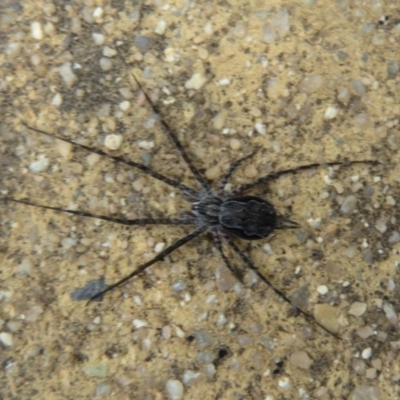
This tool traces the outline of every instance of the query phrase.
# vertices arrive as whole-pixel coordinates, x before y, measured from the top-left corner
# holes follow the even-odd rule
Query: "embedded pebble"
[[[191,370],[185,370],[183,374],[182,380],[184,385],[186,386],[190,386],[194,383],[202,378],[202,374],[198,372]]]
[[[154,249],[154,250],[156,253],[160,253],[165,247],[166,243],[162,242],[158,242],[160,243],[157,243]]]
[[[172,335],[172,331],[170,326],[166,325],[167,326],[162,327],[161,332],[162,336],[165,340],[169,340],[170,339]]]
[[[342,88],[340,89],[339,89],[337,97],[338,101],[342,103],[343,105],[347,105],[349,103],[351,96],[350,90],[347,88]]]
[[[318,286],[317,290],[320,295],[324,295],[328,293],[329,290],[327,286],[325,285],[321,285],[319,286]]]
[[[51,104],[56,107],[60,107],[62,103],[62,97],[60,93],[56,93],[52,99]]]
[[[290,362],[292,366],[306,370],[308,370],[311,366],[313,361],[312,360],[305,351],[297,351],[293,353],[292,353],[290,357]]]
[[[394,231],[389,237],[388,239],[389,243],[393,244],[399,242],[400,240],[400,233],[398,231]]]
[[[219,177],[219,176],[221,172],[220,168],[217,164],[216,166],[210,168],[206,170],[205,174],[206,178],[210,180],[214,180]]]
[[[76,246],[77,242],[75,239],[68,237],[63,239],[62,238],[61,244],[63,248],[67,250],[72,248],[72,247]]]
[[[112,60],[106,57],[102,57],[100,60],[99,65],[100,63],[100,67],[103,71],[107,71],[111,70],[112,66]]]
[[[351,306],[348,312],[351,315],[358,317],[362,316],[366,311],[367,309],[367,305],[366,303],[358,302],[354,302]]]
[[[224,109],[221,109],[215,116],[212,121],[213,125],[214,128],[218,130],[222,129],[224,127],[228,114],[228,110]]]
[[[215,342],[215,337],[209,332],[206,330],[202,329],[200,330],[196,330],[194,333],[197,343],[197,349],[201,351],[208,347],[212,346]]]
[[[100,382],[102,383],[97,384],[95,388],[94,395],[96,397],[104,397],[109,396],[111,392],[111,388],[110,385],[105,382]]]
[[[356,330],[358,336],[363,339],[366,339],[374,334],[374,332],[371,326],[366,325],[366,326],[361,327]]]
[[[333,333],[338,333],[340,327],[339,322],[340,315],[340,311],[333,307],[327,304],[316,304],[314,310],[314,316],[316,320],[328,330]]]
[[[30,164],[29,167],[30,171],[37,173],[43,172],[48,168],[49,164],[49,159],[45,157],[41,157],[40,159]]]
[[[107,365],[103,364],[99,364],[95,365],[90,365],[83,367],[83,371],[87,376],[96,377],[103,377],[107,375],[108,373],[108,369]]]
[[[215,275],[218,288],[223,291],[227,291],[231,289],[237,282],[237,280],[229,269],[223,264],[219,264],[216,269],[216,273]]]
[[[283,377],[278,381],[278,385],[280,388],[288,390],[291,387],[289,378],[287,377]]]
[[[267,126],[264,124],[260,123],[256,123],[255,126],[256,131],[260,134],[263,135],[265,135],[267,132]]]
[[[151,45],[151,40],[149,37],[143,36],[139,36],[139,35],[134,38],[134,40],[135,46],[140,50],[144,52],[148,51],[150,49]]]
[[[322,76],[320,75],[312,75],[303,79],[303,80],[300,84],[300,88],[299,86],[300,91],[309,94],[316,92],[318,90],[322,87],[324,81]]]
[[[165,33],[167,25],[165,20],[159,20],[156,25],[154,32],[160,35],[163,35]]]
[[[237,340],[238,344],[241,346],[248,347],[246,346],[251,346],[253,343],[254,342],[251,336],[247,334],[241,334],[243,335],[238,335]]]
[[[141,141],[138,143],[138,147],[145,150],[149,150],[153,148],[154,146],[154,142],[152,141]]]
[[[107,148],[111,150],[115,150],[119,149],[121,145],[123,140],[123,136],[122,135],[114,134],[110,134],[106,136],[104,140],[104,144]]]
[[[113,57],[116,55],[117,55],[117,51],[114,49],[108,46],[105,46],[103,49],[103,55],[108,58]]]
[[[145,327],[149,326],[147,325],[149,324],[145,321],[137,319],[134,319],[132,323],[132,325],[133,325],[135,329],[139,329]]]
[[[176,293],[183,292],[185,289],[186,291],[187,286],[185,282],[182,280],[178,280],[174,282],[173,282],[171,286],[174,292],[178,292]]]
[[[240,140],[234,138],[230,140],[230,146],[232,150],[237,150],[241,148],[241,144]]]
[[[185,87],[187,89],[193,89],[197,90],[201,88],[207,81],[206,77],[204,76],[200,73],[196,73],[192,75],[192,76],[187,82],[186,80]]]
[[[105,36],[103,34],[99,33],[92,33],[92,37],[96,45],[101,46],[105,43]]]
[[[130,108],[131,104],[128,100],[124,101],[119,104],[119,108],[124,112],[125,112]]]
[[[349,195],[351,196],[346,197],[344,201],[341,206],[340,211],[344,214],[350,214],[354,212],[356,208],[357,202],[357,198],[353,195]]]
[[[13,344],[13,338],[11,333],[7,332],[1,332],[0,335],[0,343],[5,347],[11,347]]]
[[[43,31],[40,23],[36,21],[35,21],[31,23],[31,32],[34,39],[39,40],[43,39]]]
[[[24,258],[17,268],[17,273],[20,277],[24,277],[31,274],[33,265],[31,260],[27,258]]]
[[[178,380],[175,380],[171,379],[166,382],[166,390],[171,400],[179,400],[183,398],[184,390],[183,384]]]
[[[67,62],[63,64],[58,68],[58,71],[65,84],[69,87],[71,87],[76,83],[78,79],[76,75],[74,73],[72,69],[72,66],[70,62]]]
[[[369,359],[371,357],[372,353],[372,349],[369,347],[365,349],[364,349],[361,354],[361,357],[364,359]]]
[[[338,112],[337,108],[331,106],[327,108],[325,112],[324,117],[327,120],[329,120],[333,119],[337,116]]]
[[[59,140],[57,140],[56,143],[56,147],[60,155],[65,159],[69,159],[72,153],[73,147],[71,143],[69,143]]]

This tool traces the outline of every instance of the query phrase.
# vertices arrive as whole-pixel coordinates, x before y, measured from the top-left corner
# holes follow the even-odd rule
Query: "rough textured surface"
[[[159,227],[128,229],[122,226],[33,208],[20,204],[0,202],[0,347],[0,385],[4,399],[90,399],[97,396],[124,399],[273,399],[288,398],[383,399],[399,397],[399,245],[398,235],[400,78],[398,64],[400,6],[396,2],[360,1],[286,1],[250,2],[145,1],[141,8],[129,2],[90,0],[65,2],[2,2],[0,16],[1,195],[30,199],[36,203],[124,216],[173,215],[188,209],[177,191],[138,172],[26,129],[21,122],[139,161],[194,186],[195,182],[134,84],[115,50],[115,39],[124,42],[120,50],[196,163],[212,179],[218,178],[233,160],[258,149],[253,161],[236,173],[229,188],[274,170],[315,162],[376,158],[386,163],[383,167],[359,165],[337,170],[320,169],[284,178],[252,193],[269,199],[281,213],[301,223],[303,230],[278,232],[268,243],[240,243],[262,272],[299,304],[315,312],[344,338],[340,341],[290,311],[290,307],[248,273],[243,285],[232,281],[210,241],[203,238],[192,242],[100,302],[86,306],[70,297],[71,292],[103,277],[108,285],[153,256],[159,243],[169,244],[185,233],[185,228]],[[115,151],[103,147],[108,135],[121,135],[122,141]],[[354,312],[354,304],[362,304],[364,312]],[[343,205],[348,198],[357,200]]]

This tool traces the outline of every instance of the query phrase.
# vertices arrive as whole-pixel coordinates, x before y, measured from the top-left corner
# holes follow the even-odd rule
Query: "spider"
[[[164,225],[194,226],[194,229],[152,258],[118,281],[99,290],[93,295],[89,297],[89,301],[102,299],[105,294],[127,282],[190,241],[207,232],[211,232],[215,245],[227,267],[238,280],[242,280],[241,274],[234,269],[223,249],[224,241],[242,261],[246,267],[253,271],[259,278],[279,296],[306,318],[333,336],[338,337],[335,333],[330,331],[311,314],[292,302],[289,297],[260,272],[251,259],[238,246],[233,239],[238,238],[250,241],[263,239],[269,236],[276,230],[282,230],[300,228],[299,224],[279,214],[271,203],[261,198],[243,194],[259,185],[266,184],[282,176],[322,166],[330,166],[347,165],[364,163],[376,165],[381,163],[373,160],[345,161],[335,161],[322,164],[314,163],[281,170],[261,177],[252,182],[240,186],[227,195],[224,188],[234,172],[243,162],[251,158],[255,152],[233,162],[226,173],[221,178],[218,190],[213,189],[210,183],[194,164],[175,133],[163,118],[159,118],[160,123],[163,130],[172,142],[183,159],[197,182],[200,189],[195,189],[167,176],[153,170],[147,166],[130,160],[123,157],[111,155],[99,149],[84,145],[28,125],[24,122],[21,123],[32,131],[61,140],[83,150],[107,157],[115,162],[133,167],[181,192],[183,199],[191,204],[191,210],[177,218],[149,218],[127,219],[97,214],[76,210],[68,210],[51,206],[37,204],[27,200],[4,197],[5,200],[59,212],[67,212],[75,215],[103,220],[129,226]],[[135,75],[130,73],[134,80],[155,114],[161,115],[159,107],[154,104],[140,82]],[[127,64],[122,57],[127,68]]]

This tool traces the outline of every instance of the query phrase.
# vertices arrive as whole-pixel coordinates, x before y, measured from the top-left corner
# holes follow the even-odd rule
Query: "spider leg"
[[[211,192],[211,188],[210,184],[206,179],[195,166],[192,161],[189,157],[174,131],[170,127],[161,117],[160,122],[162,127],[168,136],[174,144],[181,156],[184,160],[188,166],[197,181],[201,186],[204,189],[208,192]],[[154,113],[161,116],[161,114],[158,106],[152,102],[149,96],[136,76],[130,69],[126,61],[119,50],[118,46],[115,46],[127,70],[132,77],[150,105]]]
[[[69,143],[74,146],[81,148],[85,150],[111,159],[115,162],[125,164],[129,166],[140,170],[150,176],[169,185],[186,193],[189,193],[193,195],[197,195],[197,191],[175,180],[176,179],[169,178],[159,173],[152,170],[146,166],[142,164],[129,160],[119,156],[114,156],[107,153],[99,149],[84,145],[62,137],[47,132],[40,129],[29,126],[25,122],[21,121],[22,125],[31,130],[56,139]]]
[[[135,270],[120,280],[94,295],[88,302],[89,303],[97,298],[101,297],[110,291],[122,285],[129,280],[139,274],[152,265],[161,260],[171,253],[177,249],[195,238],[206,231],[209,228],[206,226],[200,226],[186,235],[158,254],[151,260],[141,265]]]
[[[341,337],[330,331],[323,325],[316,320],[314,316],[301,308],[292,303],[289,297],[283,292],[275,286],[274,286],[272,282],[262,274],[254,264],[238,247],[232,240],[229,236],[225,234],[221,231],[223,237],[231,248],[241,259],[248,268],[255,272],[260,279],[268,286],[280,297],[289,304],[297,310],[304,316],[306,320],[311,320],[315,324],[331,335],[341,340]]]
[[[314,163],[293,168],[291,168],[271,173],[265,176],[261,177],[254,181],[243,185],[236,189],[231,195],[236,195],[253,188],[258,185],[266,183],[269,181],[274,180],[284,175],[295,173],[301,171],[324,166],[348,165],[357,164],[368,164],[377,165],[382,163],[374,160],[361,160],[359,161],[349,161],[321,163]]]
[[[63,209],[61,208],[36,204],[25,200],[19,200],[11,198],[5,197],[4,200],[27,205],[39,208],[44,209],[52,210],[58,212],[64,212],[80,216],[92,218],[99,219],[120,224],[125,225],[137,225],[139,226],[160,224],[163,225],[195,225],[195,221],[190,219],[168,218],[150,218],[126,219],[96,214],[83,211]]]
[[[224,262],[227,267],[236,278],[238,281],[243,283],[243,278],[239,272],[240,271],[236,271],[230,263],[226,255],[223,250],[222,242],[217,229],[213,229],[212,232],[214,242],[217,248],[221,255]]]
[[[231,164],[228,170],[224,176],[222,177],[218,191],[219,195],[222,195],[224,191],[224,188],[233,173],[237,167],[239,167],[241,163],[255,155],[256,151],[252,152],[252,153],[245,156],[240,159],[237,160],[232,163]]]

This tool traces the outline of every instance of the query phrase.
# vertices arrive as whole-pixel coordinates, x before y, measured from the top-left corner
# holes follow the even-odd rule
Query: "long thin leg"
[[[253,270],[262,281],[267,285],[279,296],[286,302],[299,311],[307,319],[305,320],[310,320],[321,328],[328,333],[341,340],[340,336],[339,336],[329,330],[317,321],[313,315],[305,311],[301,308],[292,303],[291,301],[281,290],[274,286],[272,282],[262,274],[260,273],[258,269],[253,263],[237,246],[231,239],[229,236],[223,234],[222,232],[224,238],[232,249],[242,260],[249,269]]]
[[[221,255],[224,262],[227,267],[236,278],[238,281],[243,283],[242,278],[242,277],[232,266],[228,258],[225,253],[224,253],[221,239],[217,230],[215,229],[212,231],[214,242],[217,248]]]
[[[174,132],[166,122],[161,117],[160,122],[164,130],[172,141],[180,154],[190,169],[196,179],[203,189],[211,193],[211,188],[210,184],[206,179],[195,166],[192,161],[187,154],[184,148],[178,138]],[[145,90],[140,82],[132,71],[130,70],[128,65],[120,51],[117,45],[116,48],[120,56],[128,71],[135,81],[137,85],[142,92],[152,109],[155,114],[162,115],[157,105],[152,102],[149,96]]]
[[[239,194],[256,186],[278,178],[281,176],[301,171],[318,167],[327,166],[345,165],[360,164],[367,164],[378,165],[382,163],[374,160],[360,160],[362,161],[338,162],[318,163],[314,163],[293,168],[283,170],[271,173],[265,176],[261,177],[254,181],[243,185],[236,189],[232,194],[235,195]]]
[[[89,302],[93,300],[104,295],[108,292],[122,285],[129,280],[139,274],[152,265],[159,261],[160,261],[175,250],[187,243],[206,231],[209,228],[206,226],[200,226],[185,236],[174,243],[158,254],[151,260],[143,264],[131,273],[120,280],[94,295],[89,301]]]
[[[231,164],[228,170],[221,180],[218,192],[219,192],[219,196],[223,194],[224,188],[231,176],[235,170],[241,163],[255,155],[256,151],[255,151],[250,154],[247,155],[242,158],[237,160]]]
[[[107,153],[99,149],[90,147],[56,135],[47,132],[37,128],[32,127],[23,122],[24,121],[20,122],[27,128],[34,131],[59,140],[69,143],[74,146],[84,149],[87,151],[109,158],[118,163],[122,163],[138,169],[154,178],[167,184],[186,193],[189,193],[193,195],[197,195],[197,191],[173,179],[167,177],[159,173],[152,170],[144,165],[124,158],[119,156],[114,156]]]
[[[83,211],[73,210],[64,209],[56,207],[41,205],[24,200],[19,200],[12,198],[7,197],[3,197],[2,199],[35,207],[39,208],[44,209],[52,210],[58,212],[64,212],[80,216],[92,218],[99,219],[120,224],[125,225],[137,225],[139,226],[161,224],[162,225],[195,225],[195,221],[189,219],[169,218],[153,219],[155,218],[140,218],[131,220],[127,219],[96,214]]]

